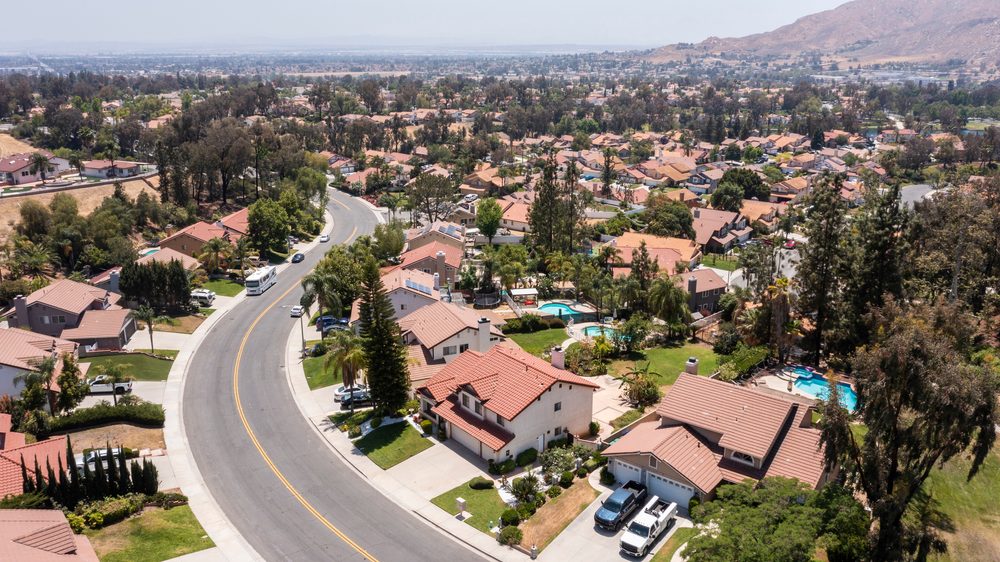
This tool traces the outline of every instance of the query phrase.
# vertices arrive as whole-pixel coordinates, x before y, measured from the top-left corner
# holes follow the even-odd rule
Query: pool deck
[[[805,398],[814,401],[820,400],[815,396],[801,391],[794,386],[794,382],[796,379],[784,374],[782,368],[777,371],[755,378],[752,384],[760,388],[765,388],[785,394]],[[839,382],[849,384],[853,387],[852,381],[846,378],[840,378]],[[785,368],[790,368],[793,366],[788,366]],[[808,370],[815,372],[813,369]]]

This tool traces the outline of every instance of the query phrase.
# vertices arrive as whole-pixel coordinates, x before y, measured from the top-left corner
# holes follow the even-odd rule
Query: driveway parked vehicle
[[[212,305],[216,296],[216,293],[210,290],[204,289],[196,289],[191,292],[191,298],[192,302],[200,306],[208,307]]]
[[[671,525],[677,514],[677,503],[663,501],[657,496],[653,496],[638,515],[631,521],[620,541],[620,548],[622,552],[633,556],[644,557],[660,535]]]
[[[93,394],[102,393],[108,393],[123,394],[131,392],[133,384],[132,381],[128,381],[112,383],[111,379],[103,375],[100,375],[87,381],[88,389],[89,393]]]
[[[629,481],[613,493],[602,503],[602,507],[595,513],[595,524],[602,528],[617,532],[633,512],[640,507],[647,494],[646,486],[634,481]]]
[[[335,402],[339,402],[353,393],[356,397],[362,397],[367,396],[369,392],[367,386],[363,385],[355,385],[352,389],[348,389],[346,385],[339,385],[334,393],[334,398]]]
[[[92,449],[83,454],[75,455],[77,469],[80,474],[83,474],[85,464],[89,464],[92,471],[96,468],[96,462],[101,461],[106,469],[108,465],[107,447],[101,447]],[[112,448],[111,453],[117,462],[121,453],[121,448]]]
[[[371,407],[373,403],[369,395],[366,391],[363,396],[346,397],[340,401],[341,410],[347,410],[353,408]]]

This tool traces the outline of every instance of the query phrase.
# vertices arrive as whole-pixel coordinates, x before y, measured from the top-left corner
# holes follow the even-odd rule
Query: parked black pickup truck
[[[602,502],[602,506],[595,514],[595,522],[597,526],[617,532],[635,510],[642,506],[647,494],[646,486],[634,481],[630,481],[617,490],[606,500]]]

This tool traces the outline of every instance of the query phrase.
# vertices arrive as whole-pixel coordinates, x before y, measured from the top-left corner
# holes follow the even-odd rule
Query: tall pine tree
[[[394,317],[394,310],[383,285],[377,264],[373,259],[369,259],[364,267],[359,315],[365,362],[367,366],[367,380],[375,410],[380,415],[392,415],[406,403],[410,384],[406,356],[399,327]]]
[[[554,158],[551,154],[544,167],[541,179],[529,211],[529,221],[532,239],[542,255],[547,255],[557,249],[558,237],[558,226],[561,214],[561,208],[557,178],[557,167]]]

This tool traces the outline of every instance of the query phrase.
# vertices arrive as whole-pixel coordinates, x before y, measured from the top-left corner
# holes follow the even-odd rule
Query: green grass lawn
[[[325,356],[307,357],[303,362],[303,367],[306,379],[311,390],[327,387],[341,382],[342,378],[339,370],[330,370],[324,369]]]
[[[613,361],[609,369],[610,374],[621,374],[626,372],[637,363],[641,366],[649,362],[651,371],[655,372],[657,381],[660,386],[672,385],[683,370],[688,357],[696,357],[699,361],[699,374],[707,376],[715,372],[718,368],[719,356],[712,351],[711,347],[704,344],[687,344],[647,349],[633,354],[626,358]]]
[[[939,505],[939,509],[949,516],[955,527],[955,533],[945,534],[949,551],[943,556],[931,556],[932,560],[962,561],[967,560],[995,560],[996,553],[1000,552],[1000,503],[996,502],[1000,494],[1000,452],[995,448],[972,481],[966,480],[971,461],[966,454],[952,460],[939,470],[935,470],[925,485],[925,489]]]
[[[349,410],[347,410],[330,415],[328,419],[339,428],[342,424],[353,425],[360,425],[369,419],[374,416],[374,410],[370,409],[365,410],[357,410],[353,413]]]
[[[553,328],[532,333],[520,334],[512,334],[508,336],[527,352],[540,357],[542,353],[552,347],[562,344],[568,337],[564,328]]]
[[[86,534],[89,538],[102,562],[158,562],[213,547],[213,543],[192,513],[191,508],[185,505],[166,510],[146,508],[141,515],[98,530],[87,530]]]
[[[116,365],[122,366],[126,375],[138,381],[165,381],[174,360],[157,359],[140,353],[132,353],[130,354],[119,354],[85,358],[82,362],[91,363],[91,369],[87,376],[95,376],[101,368]],[[157,351],[158,354],[167,355],[171,353],[176,356],[177,351]]]
[[[200,314],[207,317],[208,316],[212,314],[217,309],[211,308],[199,308],[199,314]]]
[[[729,271],[733,271],[739,268],[738,259],[726,257],[716,254],[705,254],[702,260],[703,266]]]
[[[483,490],[476,490],[469,487],[467,482],[433,499],[432,503],[452,515],[457,515],[456,498],[460,497],[466,500],[467,510],[473,515],[464,522],[487,534],[490,529],[489,524],[492,520],[495,526],[499,520],[500,516],[507,506],[500,498],[495,488]]]
[[[652,559],[651,562],[668,562],[677,550],[697,534],[697,530],[690,527],[677,529],[674,533]]]
[[[235,296],[244,290],[243,285],[228,279],[217,279],[213,280],[209,280],[202,285],[202,288],[210,290],[221,296],[226,296],[230,297]]]
[[[355,442],[356,446],[374,462],[383,469],[388,469],[432,446],[432,442],[424,437],[406,422],[401,422],[378,428]]]
[[[644,415],[644,410],[632,409],[611,421],[612,427],[617,430],[638,420]]]

